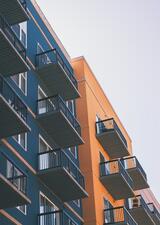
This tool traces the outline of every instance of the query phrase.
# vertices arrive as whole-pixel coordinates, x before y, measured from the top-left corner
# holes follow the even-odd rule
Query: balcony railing
[[[152,213],[149,207],[149,206],[145,201],[141,195],[137,195],[136,197],[130,198],[128,199],[128,203],[129,209],[133,209],[141,207],[147,212],[147,214],[151,216],[152,218]]]
[[[64,61],[63,59],[56,49],[52,49],[38,54],[36,56],[36,65],[37,69],[39,67],[45,66],[52,63],[54,64],[56,63],[60,64],[63,69],[76,88],[78,89],[78,84],[76,79],[73,73],[73,72],[67,65]],[[58,74],[57,75],[58,77]]]
[[[27,178],[25,174],[16,166],[14,164],[7,156],[2,153],[0,153],[0,173],[12,184],[16,187],[16,189],[26,195],[27,191]]]
[[[159,221],[160,224],[160,213],[157,209],[153,203],[149,203],[148,206],[150,210],[154,215],[155,216],[156,216]]]
[[[113,118],[108,119],[104,120],[103,120],[96,122],[96,130],[97,134],[99,134],[112,131],[116,131],[119,135],[121,139],[126,147],[127,149],[127,142],[125,138],[117,124]]]
[[[126,181],[130,186],[131,187],[133,187],[133,182],[127,171],[125,169],[120,161],[121,160],[113,160],[109,161],[100,163],[100,174],[101,178],[103,176],[107,176],[115,174],[122,174]]]
[[[142,174],[145,179],[147,180],[147,176],[144,170],[139,162],[135,156],[131,156],[133,157],[129,157],[122,159],[122,162],[126,170],[128,170],[134,168],[138,168]]]
[[[13,30],[12,30],[10,26],[2,15],[0,15],[0,28],[6,36],[8,39],[12,44],[24,60],[26,61],[26,50],[24,46],[21,42],[17,37]]]
[[[54,150],[42,153],[39,153],[39,171],[45,170],[49,169],[62,168],[66,169],[73,178],[77,181],[79,185],[85,189],[85,186],[84,177],[81,172],[79,168],[74,164],[65,152],[61,149],[57,150]]]
[[[76,225],[76,224],[64,211],[60,210],[58,211],[48,212],[39,214],[38,217],[38,221],[39,225]]]
[[[27,120],[27,108],[26,106],[11,87],[4,79],[1,75],[0,77],[0,93],[5,99],[9,104],[18,114],[26,123]]]
[[[61,111],[69,121],[74,128],[78,133],[81,137],[81,128],[79,123],[75,117],[66,105],[64,101],[61,97],[57,95],[58,96],[49,97],[42,99],[38,100],[38,115],[43,115],[48,113],[57,112]]]
[[[125,207],[119,207],[115,208],[112,208],[104,210],[104,223],[105,225],[108,224],[122,224],[137,225],[137,224],[130,214],[129,213]]]

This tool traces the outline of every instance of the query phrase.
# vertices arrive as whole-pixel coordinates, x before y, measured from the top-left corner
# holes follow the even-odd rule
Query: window
[[[111,219],[113,215],[112,216],[112,211],[108,210],[106,210],[105,213],[105,223],[110,223],[111,221]],[[105,198],[104,199],[104,209],[108,209],[112,208],[112,204]]]
[[[22,73],[12,76],[13,81],[14,81],[24,94],[27,95],[27,72],[23,72],[25,73]]]
[[[67,102],[66,100],[66,105],[75,117],[76,114],[75,109],[75,104],[74,100],[69,100]]]
[[[51,214],[47,214],[47,213],[57,211],[59,210],[57,206],[44,195],[45,194],[40,193],[40,204],[39,202],[40,208],[40,214],[45,214],[42,216],[40,216],[40,225],[42,225],[46,224],[46,221],[48,221],[47,225],[48,224],[59,224],[60,222],[60,214],[58,213],[56,213],[51,216]]]
[[[20,133],[22,134],[15,135],[14,138],[16,140],[19,145],[21,145],[21,148],[22,146],[24,150],[27,151],[27,133]]]
[[[51,151],[51,148],[48,143],[44,140],[45,139],[40,136],[39,137],[39,151],[40,153],[49,151],[50,149]]]
[[[14,25],[12,26],[12,30],[14,31],[16,35],[24,46],[25,47],[27,48],[27,22],[22,22],[24,23]]]
[[[100,163],[107,161],[106,160],[102,153],[100,152],[99,151]]]
[[[25,215],[27,215],[27,205],[23,205],[21,206],[15,207],[20,211]]]
[[[45,64],[43,65],[51,63],[51,61],[49,57],[49,53],[47,54],[41,54],[39,53],[43,53],[44,51],[44,50],[40,44],[38,42],[37,45],[37,54],[39,54],[41,55],[39,55],[38,63],[41,65]]]
[[[75,205],[77,205],[80,209],[81,203],[80,199],[75,200],[73,201]]]
[[[74,157],[76,160],[78,157],[77,147],[75,146],[73,147],[69,147],[68,149]]]

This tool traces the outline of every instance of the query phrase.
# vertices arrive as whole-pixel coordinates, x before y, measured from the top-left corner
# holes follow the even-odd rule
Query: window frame
[[[28,136],[27,132],[23,133],[22,133],[17,135],[13,136],[13,138],[27,153],[28,149]],[[26,135],[25,136],[25,140],[24,143],[25,141],[25,146],[22,145],[20,141],[20,138],[22,134]],[[15,138],[18,137],[18,140]]]

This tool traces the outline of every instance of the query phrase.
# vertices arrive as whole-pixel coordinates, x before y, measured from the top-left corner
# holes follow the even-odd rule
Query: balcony
[[[78,86],[78,84],[72,70],[67,66],[62,58],[56,49],[52,49],[52,50],[47,51],[36,55],[36,64],[37,72],[38,76],[42,82],[46,85],[47,89],[50,91],[50,95],[55,95],[59,94],[61,95],[63,99],[67,100],[72,99],[79,97]]]
[[[160,225],[160,212],[158,211],[153,203],[149,203],[148,206],[150,210],[152,213],[152,217],[155,224],[156,225]]]
[[[27,189],[26,191],[27,183],[27,179],[26,175],[15,166],[3,153],[0,153],[0,209],[3,209],[10,208],[22,205],[31,203],[27,196],[26,197]]]
[[[39,153],[39,170],[38,175],[43,182],[58,196],[65,202],[73,200],[87,197],[87,194],[85,190],[84,178],[79,169],[71,160],[63,150],[53,150],[51,151],[46,152],[42,153]]]
[[[128,199],[128,205],[129,211],[132,216],[137,223],[141,225],[155,225],[154,221],[153,220],[153,216],[151,211],[150,210],[148,205],[144,200],[142,196],[139,195],[133,198]]]
[[[26,105],[25,105],[14,91],[10,86],[4,79],[1,75],[0,77],[0,107],[1,105],[0,114],[0,138],[6,138],[17,134],[26,132],[31,130],[27,124],[27,109]]]
[[[112,208],[104,210],[104,225],[116,225],[114,224],[119,225],[137,225],[137,224],[125,207],[119,207],[115,208]]]
[[[72,113],[67,107],[65,103],[61,97],[59,96],[52,96],[54,97],[50,97],[43,99],[38,100],[38,104],[37,108],[38,110],[37,115],[38,113],[37,119],[39,122],[42,128],[47,132],[50,137],[54,139],[54,141],[58,144],[60,148],[65,148],[67,147],[79,145],[83,143],[83,141],[81,137],[81,130],[79,122],[77,120]]]
[[[4,18],[0,14],[0,59],[1,57],[0,64],[0,73],[4,76],[6,77],[23,72],[29,70],[29,67],[26,61],[26,49],[18,38]],[[5,0],[6,2],[11,1],[9,0]]]
[[[122,161],[125,168],[129,174],[133,181],[133,189],[136,190],[140,190],[142,189],[149,188],[149,186],[147,182],[147,177],[145,172],[139,162],[135,156],[131,157],[128,157],[123,159]]]
[[[27,7],[26,0],[0,0],[0,12],[6,19],[10,26],[11,25],[12,25],[20,23],[25,21],[29,19],[29,17],[27,11]]]
[[[109,118],[111,119],[108,119],[96,122],[96,136],[98,140],[102,146],[107,152],[109,156],[111,159],[124,157],[129,155],[128,147],[127,146],[127,142],[125,138],[120,129],[113,118]]]
[[[133,182],[127,171],[125,169],[120,161],[121,160],[114,160],[110,161],[104,162],[100,164],[100,179],[103,184],[113,197],[116,200],[125,199],[123,198],[133,197],[134,195],[132,187],[133,187]]]
[[[57,210],[59,211],[48,212],[39,214],[38,217],[38,225],[76,225],[76,223],[62,210]]]

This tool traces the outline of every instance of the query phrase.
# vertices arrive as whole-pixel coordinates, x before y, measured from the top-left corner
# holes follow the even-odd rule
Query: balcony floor
[[[138,207],[136,208],[130,209],[129,211],[132,216],[137,223],[141,225],[155,225],[155,224],[152,218],[151,217],[143,207]]]
[[[2,15],[4,15],[7,21],[10,25],[17,24],[25,21],[29,19],[29,16],[21,4],[18,0],[0,0],[0,11]]]
[[[18,191],[16,187],[9,182],[4,176],[0,174],[0,209],[12,208],[18,206],[26,204],[30,204],[31,202],[22,192]]]
[[[50,93],[48,94],[51,95],[55,95],[59,94],[63,97],[62,98],[66,100],[78,98],[80,95],[78,91],[72,82],[63,69],[58,63],[51,63],[37,69],[37,74],[38,74],[40,79],[41,79],[48,89]]]
[[[125,198],[133,197],[134,195],[134,193],[131,187],[130,186],[120,173],[116,173],[118,174],[107,175],[107,176],[100,177],[100,179],[103,184],[113,197],[115,200],[119,200]]]
[[[20,73],[29,70],[29,68],[26,62],[21,56],[16,49],[12,44],[7,37],[0,28],[0,59],[1,57],[0,64],[0,72],[2,75],[7,77],[8,76]]]
[[[97,134],[97,138],[103,147],[107,152],[107,153],[111,159],[117,158],[121,158],[129,155],[129,154],[128,150],[117,132],[113,130],[114,131],[109,131],[99,134]]]
[[[4,138],[29,131],[30,131],[30,128],[28,126],[18,114],[4,98],[0,93],[0,138]]]
[[[39,115],[37,118],[42,128],[45,129],[48,134],[57,144],[61,148],[65,148],[67,147],[79,145],[83,143],[83,141],[81,137],[75,129],[71,124],[64,114],[60,111],[55,111],[57,112],[52,112]]]
[[[52,168],[54,169],[50,169],[44,170],[39,172],[38,175],[43,182],[58,196],[59,196],[60,199],[65,202],[78,199],[87,197],[87,193],[70,174],[66,169],[62,168]]]
[[[143,175],[141,171],[137,168],[135,167],[136,168],[127,169],[127,171],[131,177],[133,181],[133,189],[135,190],[139,190],[149,188],[149,186],[146,179]]]

